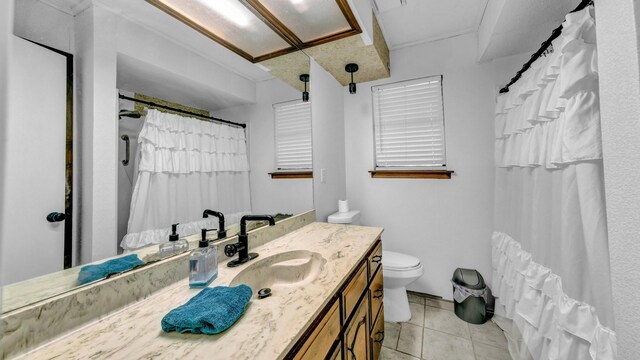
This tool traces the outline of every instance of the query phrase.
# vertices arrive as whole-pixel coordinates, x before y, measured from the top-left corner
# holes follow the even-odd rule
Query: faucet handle
[[[227,244],[224,248],[224,252],[227,257],[232,257],[238,252],[238,248],[237,244]]]

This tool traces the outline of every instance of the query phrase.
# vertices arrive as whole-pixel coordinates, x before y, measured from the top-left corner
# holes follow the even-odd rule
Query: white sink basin
[[[265,288],[270,288],[274,296],[288,293],[287,289],[303,287],[303,286],[312,282],[320,275],[327,261],[319,253],[302,250],[295,250],[281,253],[255,260],[244,269],[231,281],[230,286],[236,286],[240,284],[245,284],[251,287],[256,297],[259,290]]]

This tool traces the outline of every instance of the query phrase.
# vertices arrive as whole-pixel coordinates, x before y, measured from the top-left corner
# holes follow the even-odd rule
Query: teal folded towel
[[[98,264],[87,265],[81,268],[78,276],[78,280],[81,285],[85,284],[108,277],[110,275],[119,273],[133,269],[144,264],[144,262],[139,259],[137,254],[132,254],[117,258]]]
[[[242,284],[235,287],[220,286],[212,288],[205,288],[192,298],[186,303],[172,310],[162,319],[161,323],[163,331],[168,332],[175,331],[181,333],[205,334],[210,335],[221,333],[233,325],[242,315],[253,294],[252,290],[249,286]]]

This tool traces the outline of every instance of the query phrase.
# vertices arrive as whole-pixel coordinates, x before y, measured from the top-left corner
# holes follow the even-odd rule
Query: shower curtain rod
[[[545,41],[541,45],[540,49],[533,54],[528,62],[524,64],[521,70],[517,72],[515,76],[511,79],[509,83],[502,88],[499,92],[502,93],[506,93],[509,91],[509,87],[518,81],[521,77],[524,72],[528,70],[533,63],[541,56],[543,55],[554,39],[555,40],[561,33],[564,26],[561,25],[555,29],[554,29],[550,37]],[[582,10],[588,6],[593,5],[594,1],[592,0],[582,0],[580,4],[570,13],[573,13]]]
[[[246,124],[238,123],[233,122],[215,117],[202,115],[194,112],[189,111],[163,105],[148,101],[138,99],[119,94],[119,98],[122,99],[144,104],[151,106],[173,111],[185,114],[199,117],[230,125],[246,128]]]

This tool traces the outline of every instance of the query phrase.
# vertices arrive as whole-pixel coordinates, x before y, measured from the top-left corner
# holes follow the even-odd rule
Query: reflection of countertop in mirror
[[[82,265],[8,285],[3,287],[2,296],[2,303],[0,307],[2,312],[8,312],[67,292],[75,289],[81,286],[78,282],[78,275],[83,265]],[[129,254],[133,253],[137,254],[142,261],[146,263],[152,262],[160,260],[158,253],[158,245],[152,245],[127,253]],[[189,249],[193,249],[197,247],[201,236],[199,233],[183,237],[189,244]],[[228,238],[235,236],[239,231],[239,224],[231,224],[226,227]],[[267,225],[267,222],[253,222],[248,224],[248,230],[251,231]],[[207,234],[207,239],[211,241],[216,240],[216,232],[211,232]],[[98,264],[120,256],[116,256],[93,262]],[[291,216],[277,218],[278,222]]]
[[[167,312],[184,303],[199,291],[188,288],[186,279],[173,284],[149,297],[26,354],[22,358],[37,359],[63,358],[68,359],[105,358],[163,358],[172,359],[203,358],[214,354],[217,359],[275,359],[283,357],[346,280],[347,276],[365,256],[367,251],[381,234],[381,228],[315,223],[308,225],[251,250],[259,253],[261,258],[291,250],[305,250],[319,253],[328,261],[317,279],[303,288],[293,288],[288,294],[288,300],[283,302],[274,301],[274,297],[263,300],[253,299],[242,318],[233,327],[219,335],[201,335],[170,333],[163,333],[160,327],[160,321]],[[252,263],[235,268],[227,268],[226,261],[219,264],[219,276],[210,286],[227,285],[241,271]]]

